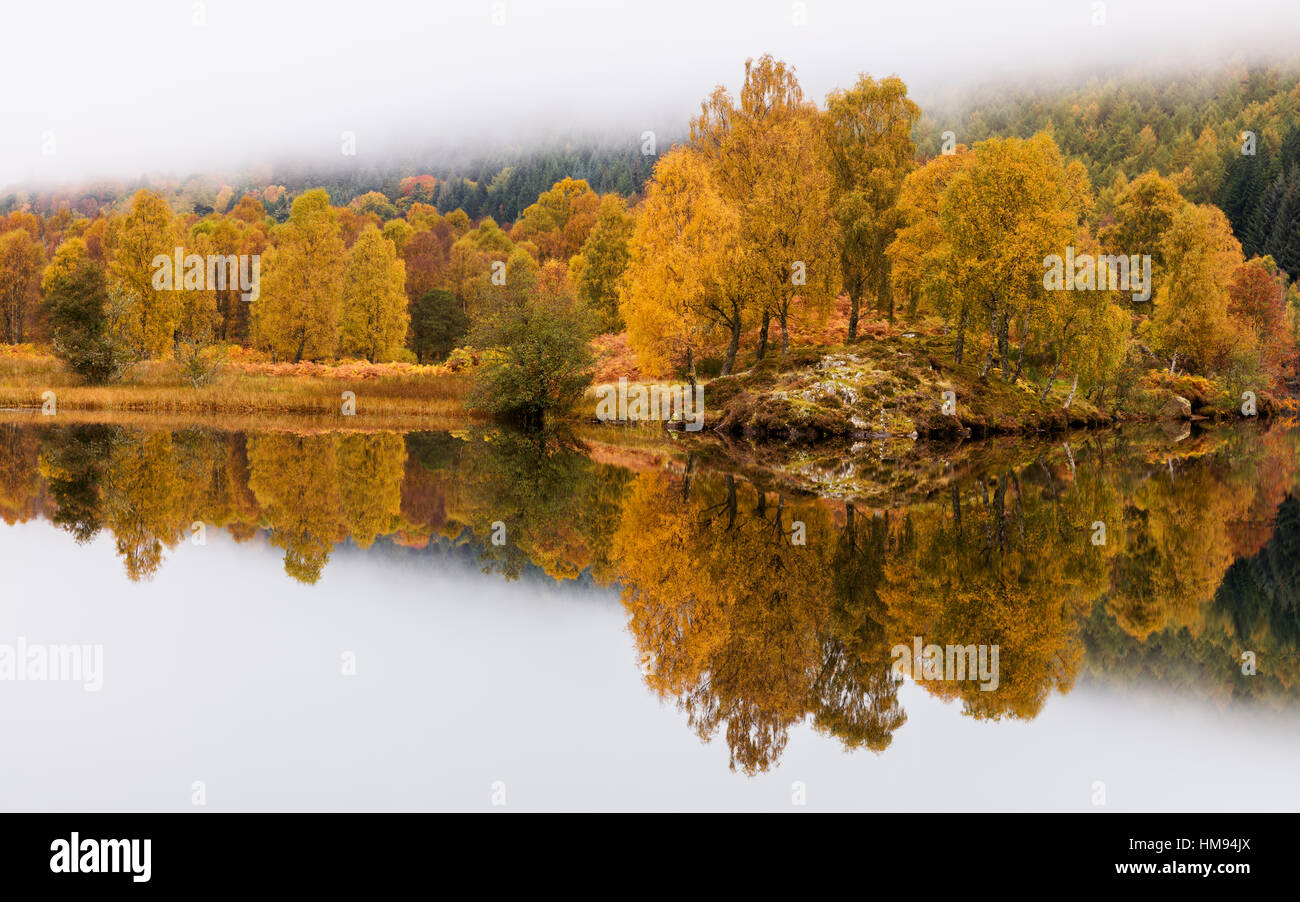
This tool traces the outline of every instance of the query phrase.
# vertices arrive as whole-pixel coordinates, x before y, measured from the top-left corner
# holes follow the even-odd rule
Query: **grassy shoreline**
[[[1122,403],[1099,407],[1078,396],[1066,407],[1071,385],[1059,379],[1044,400],[1030,379],[1006,384],[997,373],[981,376],[974,361],[955,366],[943,340],[921,335],[879,338],[850,345],[792,348],[789,357],[773,355],[731,376],[704,380],[704,430],[764,442],[809,444],[835,440],[889,438],[951,442],[967,437],[1111,428],[1121,422],[1238,418],[1231,393],[1199,377],[1167,377],[1154,372],[1142,376]],[[228,357],[214,368],[206,384],[192,385],[173,361],[148,361],[133,366],[120,383],[84,386],[52,356],[26,346],[0,349],[0,417],[38,416],[48,392],[53,392],[57,414],[79,422],[164,423],[239,423],[245,428],[334,429],[450,429],[491,422],[491,416],[467,408],[473,373],[448,367],[356,362],[286,364]],[[594,385],[558,422],[576,429],[596,424],[596,393]],[[1294,412],[1295,401],[1261,394],[1260,419]],[[1170,415],[1167,409],[1173,397],[1188,399],[1188,416]],[[941,411],[945,396],[954,399],[955,415]]]
[[[156,361],[135,365],[121,382],[107,385],[82,385],[50,355],[31,354],[0,358],[0,408],[12,413],[40,410],[48,392],[53,392],[57,412],[97,415],[150,414],[263,419],[267,417],[334,419],[347,423],[382,421],[400,426],[424,422],[465,423],[482,421],[484,417],[465,408],[471,377],[441,368],[394,364],[371,365],[360,362],[335,365],[225,363],[215,369],[207,383],[195,386],[185,380],[174,362]],[[343,414],[349,400],[353,414]]]

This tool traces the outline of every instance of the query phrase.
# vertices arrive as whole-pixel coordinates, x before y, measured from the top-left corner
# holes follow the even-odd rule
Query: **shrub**
[[[473,342],[476,346],[495,349],[496,353],[484,355],[469,402],[470,408],[488,411],[495,415],[519,420],[530,426],[541,425],[548,413],[570,408],[580,399],[592,376],[594,362],[587,323],[575,306],[560,299],[544,299],[534,296],[498,313],[475,330]]]
[[[55,272],[46,288],[46,299],[54,354],[73,372],[92,383],[116,381],[137,358],[122,334],[129,307],[129,298],[119,289],[107,290],[102,271],[93,262],[85,261],[66,271]]]

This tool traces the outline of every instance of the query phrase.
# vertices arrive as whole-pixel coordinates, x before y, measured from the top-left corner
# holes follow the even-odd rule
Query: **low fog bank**
[[[130,10],[74,0],[0,12],[0,24],[14,39],[5,53],[12,75],[0,98],[6,128],[0,136],[0,186],[46,187],[99,178],[133,179],[145,173],[241,172],[263,166],[386,167],[407,159],[422,169],[465,167],[480,158],[558,141],[639,142],[646,130],[679,138],[700,102],[717,83],[737,90],[746,58],[769,52],[796,65],[807,96],[820,101],[830,89],[850,85],[860,71],[903,76],[924,108],[952,105],[980,86],[1071,84],[1133,71],[1186,72],[1276,58],[1300,23],[1300,7],[1289,0],[1249,0],[1231,5],[1209,0],[1004,0],[975,4],[954,0],[898,6],[824,0],[698,3],[669,0],[650,7],[604,0],[485,0],[456,4],[379,0],[362,5],[333,0],[286,10],[244,0],[134,3]]]

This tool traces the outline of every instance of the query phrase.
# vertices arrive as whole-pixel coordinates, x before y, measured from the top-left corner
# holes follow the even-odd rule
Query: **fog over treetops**
[[[983,85],[1083,83],[1090,77],[1134,70],[1193,70],[1277,57],[1300,22],[1300,8],[1287,0],[1110,2],[1005,0],[976,4],[950,2],[896,5],[806,2],[657,3],[651,9],[623,2],[488,0],[451,4],[380,0],[361,5],[334,0],[283,8],[241,0],[203,0],[191,4],[145,0],[125,8],[77,1],[7,6],[0,15],[11,74],[2,96],[5,127],[0,133],[0,186],[47,187],[98,178],[135,179],[147,173],[244,172],[271,165],[389,167],[409,159],[414,170],[454,164],[577,135],[633,147],[647,129],[676,139],[713,85],[739,86],[745,58],[770,53],[796,66],[807,97],[818,100],[863,72],[901,75],[926,110]],[[355,137],[356,156],[341,154],[345,131]]]

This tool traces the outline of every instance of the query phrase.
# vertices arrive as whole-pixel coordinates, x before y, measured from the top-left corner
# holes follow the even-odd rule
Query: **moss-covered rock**
[[[940,364],[944,351],[921,337],[866,342],[847,348],[832,348],[816,353],[801,350],[783,361],[768,359],[749,371],[710,382],[705,391],[706,424],[724,433],[762,439],[813,440],[834,437],[861,439],[884,436],[953,439],[963,436],[1055,431],[1107,423],[1111,419],[1079,399],[1066,409],[1055,395],[1043,402],[1032,385],[1007,383],[994,374],[981,379],[973,367]]]

